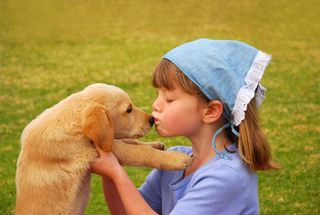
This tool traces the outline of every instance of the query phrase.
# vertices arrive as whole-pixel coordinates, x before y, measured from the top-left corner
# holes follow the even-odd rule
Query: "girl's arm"
[[[103,190],[105,199],[108,205],[109,210],[111,214],[120,215],[125,215],[127,214],[120,197],[116,187],[112,180],[111,180],[107,177],[103,177],[102,175],[101,179],[102,179]]]
[[[131,180],[128,175],[122,167],[121,168],[120,170],[112,179],[118,191],[119,195],[126,210],[128,214],[133,215],[141,215],[139,214],[151,215],[158,214],[152,210],[152,209],[146,202]]]
[[[118,214],[125,214],[125,210],[129,215],[148,214],[156,214],[152,209],[145,201],[127,174],[122,166],[121,166],[112,152],[105,152],[99,149],[97,149],[100,155],[100,157],[90,164],[90,168],[91,172],[96,173],[103,176],[103,188],[106,200],[109,206],[111,213]]]

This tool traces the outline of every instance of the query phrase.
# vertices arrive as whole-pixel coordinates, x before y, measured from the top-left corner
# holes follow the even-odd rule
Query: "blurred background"
[[[320,160],[320,129],[319,125],[320,95],[320,32],[319,23],[320,5],[318,0],[269,0],[205,0],[201,1],[191,0],[180,1],[164,0],[86,0],[28,0],[0,0],[0,214],[13,214],[15,202],[15,174],[17,157],[20,149],[19,140],[23,128],[34,118],[44,110],[71,94],[81,90],[91,83],[102,82],[119,86],[126,90],[132,98],[135,104],[147,112],[151,112],[151,105],[157,94],[151,85],[151,74],[164,53],[180,44],[203,37],[214,39],[235,39],[248,43],[272,55],[273,59],[264,76],[263,83],[268,89],[266,101],[260,110],[263,126],[273,150],[274,159],[283,167],[280,171],[259,172],[259,193],[261,214],[319,214],[320,196],[319,168]],[[94,176],[92,182],[92,190],[86,214],[109,214],[103,196],[99,177]],[[143,140],[162,140],[168,147],[179,144],[190,145],[185,138],[160,138],[153,129]],[[126,167],[137,187],[141,185],[150,169]]]

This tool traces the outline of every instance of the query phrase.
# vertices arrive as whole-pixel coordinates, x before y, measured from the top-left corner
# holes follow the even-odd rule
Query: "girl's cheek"
[[[166,112],[163,117],[166,123],[171,125],[173,126],[183,120],[183,117],[180,116],[179,112],[177,112],[173,110]]]

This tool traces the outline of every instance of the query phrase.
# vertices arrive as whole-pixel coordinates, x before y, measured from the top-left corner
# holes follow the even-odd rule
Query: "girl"
[[[186,136],[192,143],[192,147],[179,146],[171,149],[181,151],[193,157],[193,163],[183,171],[169,171],[153,170],[148,176],[142,187],[137,190],[125,171],[118,162],[112,152],[106,153],[99,150],[100,157],[91,164],[91,171],[102,176],[104,194],[110,210],[112,214],[132,214],[136,215],[147,214],[196,215],[219,214],[259,214],[257,170],[267,170],[276,168],[271,161],[270,148],[261,130],[258,117],[257,107],[261,105],[264,98],[264,89],[260,83],[264,71],[270,60],[270,56],[242,42],[234,41],[200,39],[182,45],[168,52],[163,58],[157,67],[153,75],[153,83],[159,94],[152,107],[157,132],[163,137]]]

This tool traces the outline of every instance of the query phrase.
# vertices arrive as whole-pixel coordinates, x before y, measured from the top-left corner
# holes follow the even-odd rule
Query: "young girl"
[[[111,152],[107,153],[99,151],[100,157],[91,164],[91,171],[102,176],[104,192],[111,214],[131,214],[138,215],[145,214],[198,215],[221,214],[229,215],[242,214],[259,214],[258,193],[258,181],[255,171],[277,168],[271,162],[270,148],[261,130],[258,117],[257,107],[261,105],[264,98],[264,89],[260,83],[264,71],[270,60],[270,56],[244,43],[236,41],[200,39],[180,46],[166,53],[153,74],[153,84],[158,91],[158,96],[152,105],[156,129],[159,134],[164,137],[185,136],[192,142],[192,147],[180,146],[171,149],[186,153],[193,157],[193,163],[183,171],[171,171],[153,170],[148,176],[144,184],[137,190],[125,171]]]

